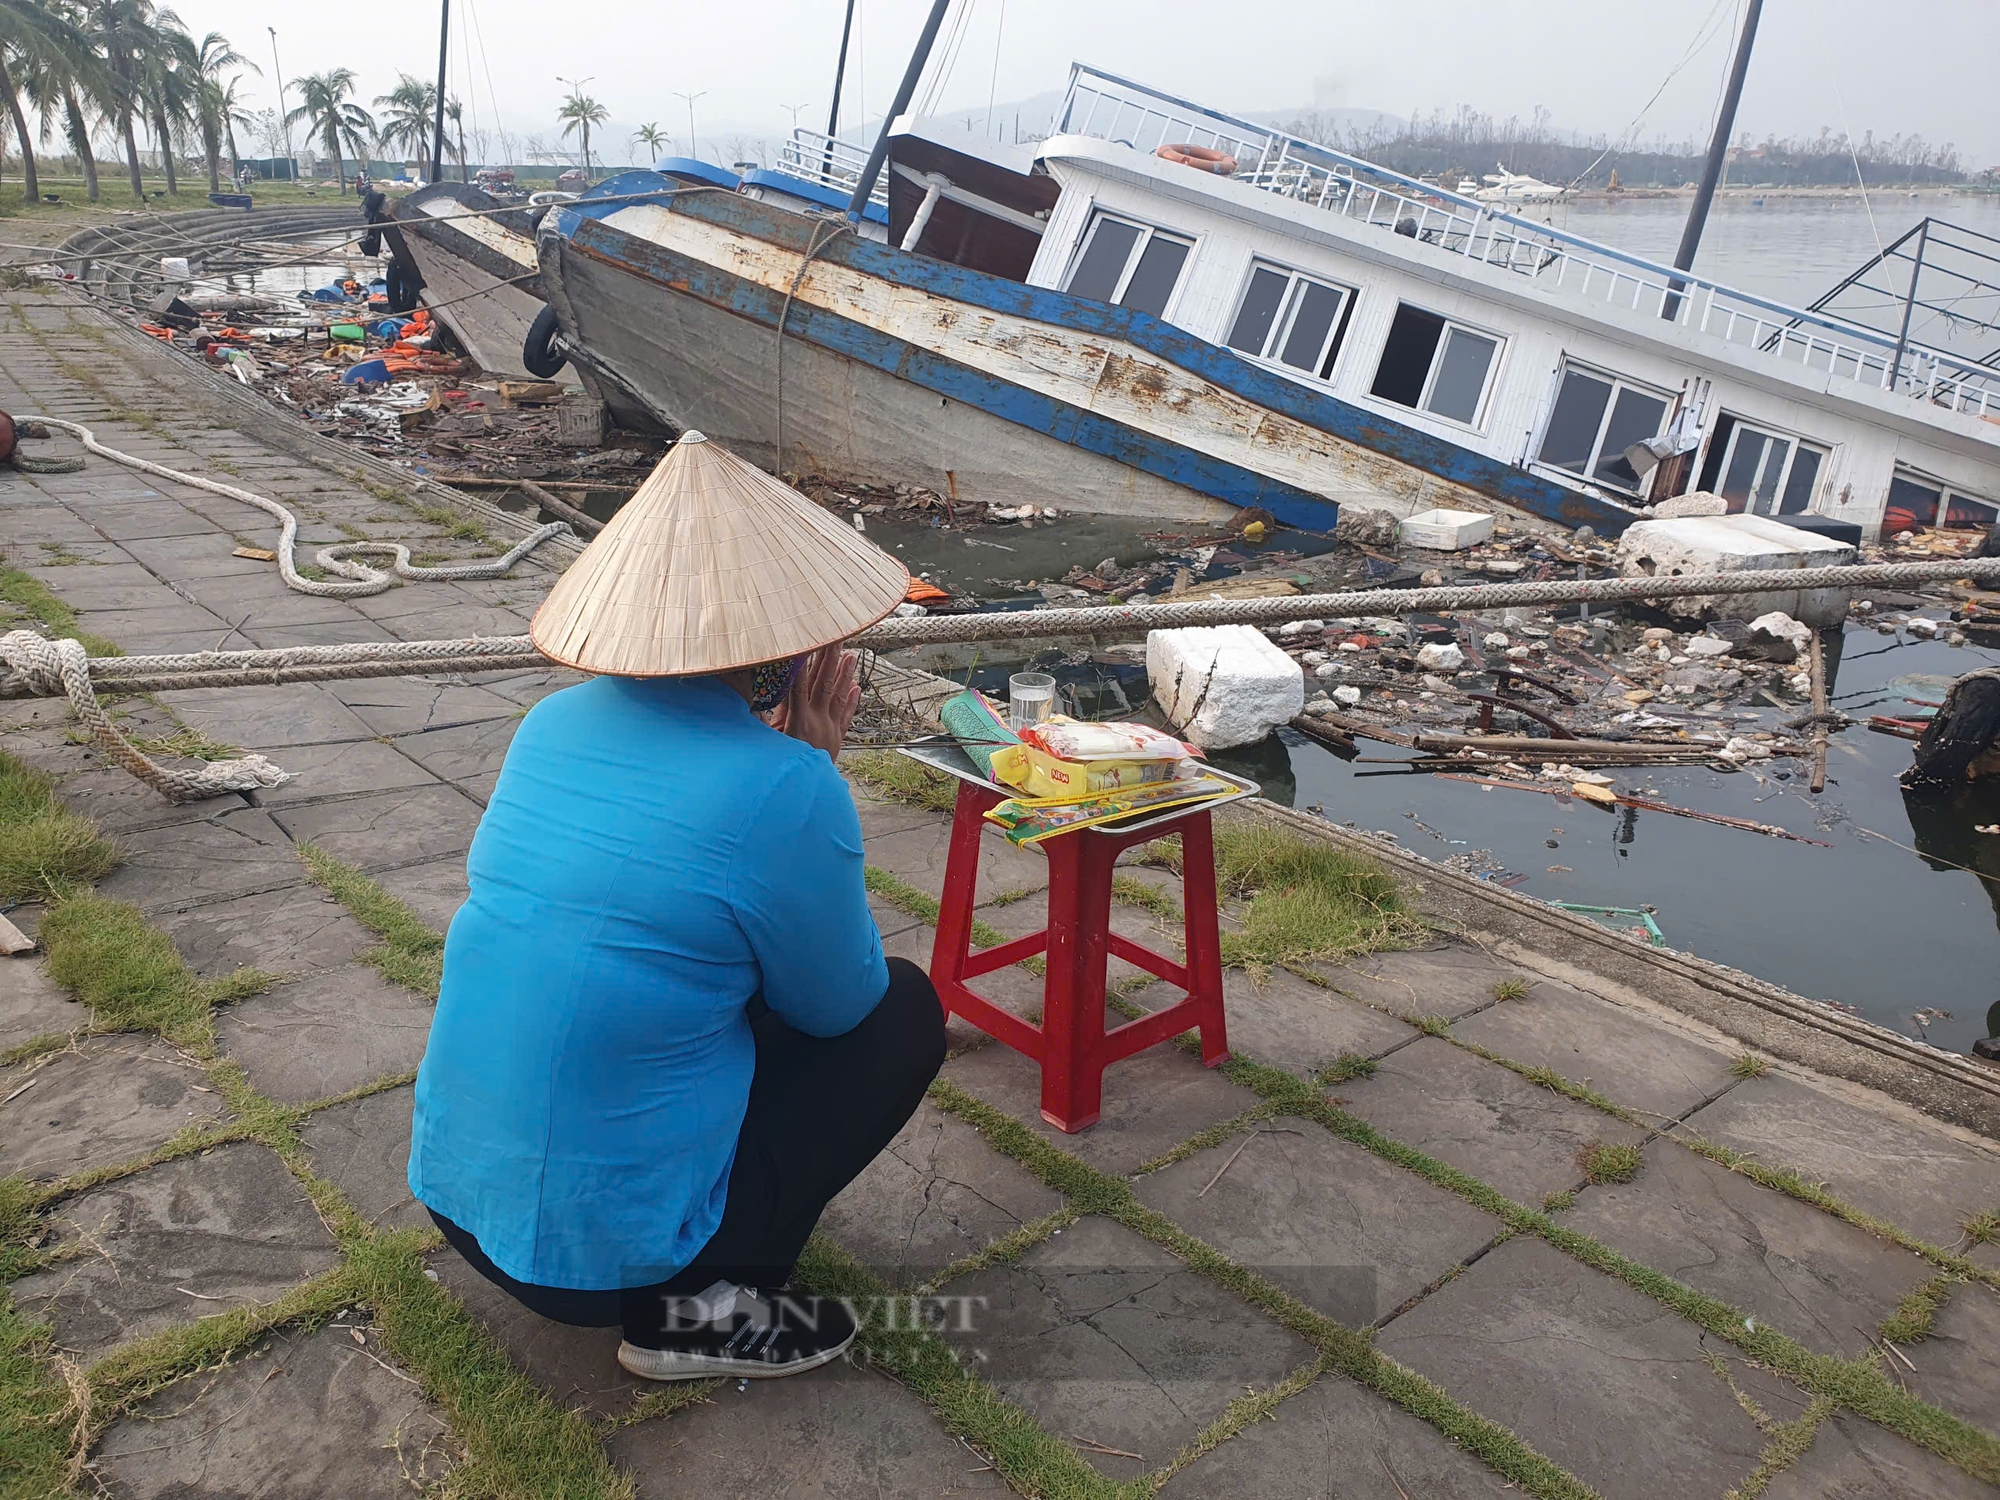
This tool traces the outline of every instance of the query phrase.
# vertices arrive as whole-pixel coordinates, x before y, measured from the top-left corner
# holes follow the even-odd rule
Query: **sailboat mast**
[[[1748,0],[1742,27],[1704,168],[1673,264],[1677,270],[1691,270],[1716,189],[1720,181],[1764,0]],[[1663,300],[1662,316],[1671,321],[1679,316],[1683,283],[1675,282],[1672,294]]]
[[[440,181],[443,149],[445,104],[449,27],[449,0],[442,0],[440,30],[440,48],[434,122],[434,133],[429,180],[433,185]]]
[[[839,114],[845,67],[855,12],[856,0],[847,0],[846,12],[832,92],[832,97],[826,134],[830,137],[837,135]]]
[[[880,133],[848,206],[847,219],[850,223],[859,223],[882,171],[889,150],[890,134],[895,122],[908,107],[952,0],[935,0],[894,99],[884,119]]]

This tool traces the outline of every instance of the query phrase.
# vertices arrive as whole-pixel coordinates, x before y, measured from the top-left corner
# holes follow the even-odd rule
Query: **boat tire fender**
[[[1165,160],[1223,176],[1233,175],[1239,166],[1235,158],[1219,150],[1190,143],[1177,143],[1160,145],[1154,154]]]
[[[556,377],[568,362],[567,353],[558,345],[559,323],[554,307],[545,304],[536,317],[524,341],[522,352],[523,367],[532,375],[542,380]]]

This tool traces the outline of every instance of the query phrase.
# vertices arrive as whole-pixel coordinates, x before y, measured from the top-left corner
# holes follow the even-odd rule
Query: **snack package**
[[[1008,841],[1017,845],[1034,844],[1046,838],[1118,819],[1137,812],[1157,812],[1178,806],[1195,804],[1233,793],[1237,788],[1215,777],[1202,776],[1192,780],[1157,781],[1114,792],[1055,799],[1010,799],[985,812],[984,817],[1001,828]]]
[[[1200,751],[1172,736],[1145,724],[1122,722],[1085,722],[1057,716],[1022,731],[1019,739],[1059,760],[1078,762],[1105,761],[1177,761],[1200,755]]]
[[[990,775],[1036,799],[1112,791],[1176,778],[1185,766],[1187,775],[1198,774],[1189,762],[1160,760],[1115,760],[1069,761],[1056,758],[1035,745],[1024,743],[999,749],[992,755]]]

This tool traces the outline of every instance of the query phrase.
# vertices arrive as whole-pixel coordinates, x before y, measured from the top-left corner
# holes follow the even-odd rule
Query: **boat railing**
[[[796,126],[789,139],[780,147],[777,169],[785,173],[848,195],[853,193],[867,164],[869,153],[867,149],[821,132]],[[871,196],[871,202],[886,209],[888,200],[885,174],[878,182]]]
[[[1519,274],[1560,292],[1674,322],[1682,328],[1827,375],[1906,393],[1926,403],[1980,416],[2000,416],[2000,370],[1948,351],[1910,342],[1815,310],[1801,309],[1638,257],[1341,152],[1078,63],[1055,132],[1091,137],[1150,153],[1175,143],[1208,147],[1236,159],[1232,180],[1445,250],[1498,271]]]

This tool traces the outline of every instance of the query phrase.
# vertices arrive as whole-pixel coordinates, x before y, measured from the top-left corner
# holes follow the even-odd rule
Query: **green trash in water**
[[[1616,907],[1554,901],[1548,904],[1558,909],[1591,917],[1598,924],[1622,935],[1643,936],[1650,946],[1661,948],[1667,947],[1666,940],[1650,909]]]
[[[337,324],[329,327],[328,336],[331,341],[361,343],[365,341],[364,329],[356,324]]]

